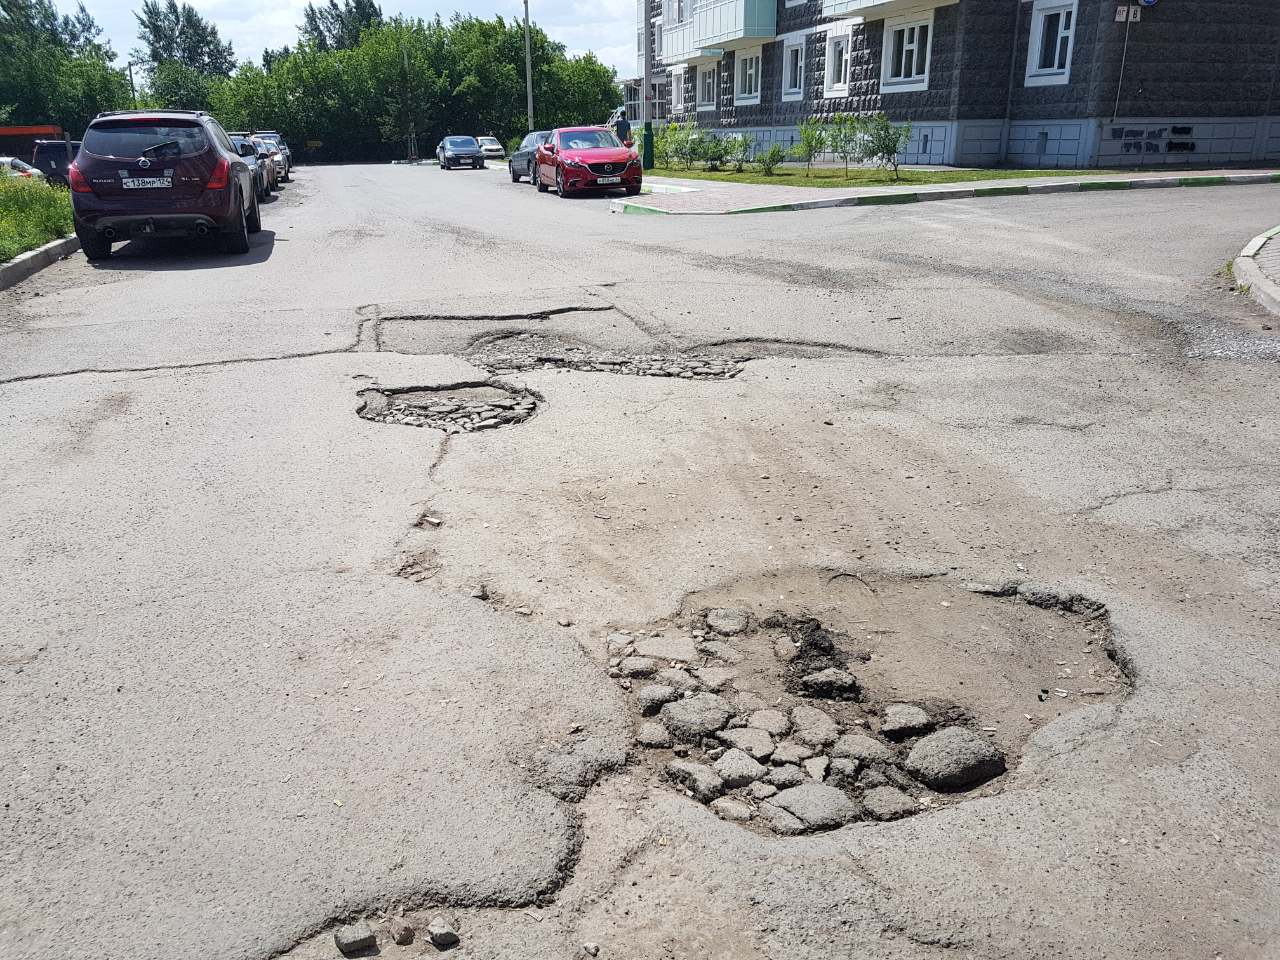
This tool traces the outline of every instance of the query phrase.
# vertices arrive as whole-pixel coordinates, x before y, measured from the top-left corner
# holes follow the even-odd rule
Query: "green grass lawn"
[[[22,253],[69,234],[73,231],[72,211],[69,193],[66,189],[47,185],[43,180],[13,176],[0,176],[0,263],[7,262]]]
[[[788,164],[777,169],[768,178],[758,171],[750,168],[740,173],[729,171],[708,172],[700,169],[688,170],[676,167],[654,169],[651,175],[680,178],[758,184],[828,188],[878,186],[908,186],[970,182],[986,180],[1040,177],[1061,177],[1115,173],[1122,171],[1091,169],[981,169],[927,170],[901,169],[898,181],[894,180],[891,172],[883,169],[849,168],[847,179],[843,168],[813,167],[807,177],[803,165]]]

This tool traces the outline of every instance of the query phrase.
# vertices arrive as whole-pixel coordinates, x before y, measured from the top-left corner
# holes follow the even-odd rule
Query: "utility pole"
[[[127,64],[129,81],[130,85],[132,106],[136,110],[138,106],[133,71],[134,62],[130,61]]]
[[[524,29],[526,72],[527,111],[528,131],[534,131],[534,116],[532,78],[531,44],[529,18],[529,7],[528,0],[524,0]]]
[[[652,23],[648,13],[647,3],[642,7],[643,65],[640,119],[642,126],[641,149],[640,153],[643,169],[652,169],[654,165],[653,146],[653,130],[650,106],[652,95],[651,49],[652,41]]]

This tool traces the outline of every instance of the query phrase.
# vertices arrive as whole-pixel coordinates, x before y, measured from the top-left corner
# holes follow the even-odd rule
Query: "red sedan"
[[[605,127],[574,127],[553,130],[545,143],[536,150],[534,182],[539,192],[545,192],[553,185],[561,198],[578,191],[598,189],[625,189],[628,195],[640,194],[642,182],[641,162],[635,150],[620,142],[613,131]]]

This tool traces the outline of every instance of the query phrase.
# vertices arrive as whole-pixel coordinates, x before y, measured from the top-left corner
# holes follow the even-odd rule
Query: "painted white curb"
[[[80,243],[77,237],[72,236],[53,241],[41,247],[23,254],[0,266],[0,290],[6,289],[28,278],[37,272],[80,249]]]

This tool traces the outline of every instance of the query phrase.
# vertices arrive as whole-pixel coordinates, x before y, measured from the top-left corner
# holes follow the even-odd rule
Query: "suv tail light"
[[[220,157],[209,179],[206,184],[206,189],[224,189],[228,187],[229,169],[229,164],[226,159]]]
[[[73,192],[80,193],[91,193],[92,189],[82,173],[73,162],[68,169],[70,186]]]

